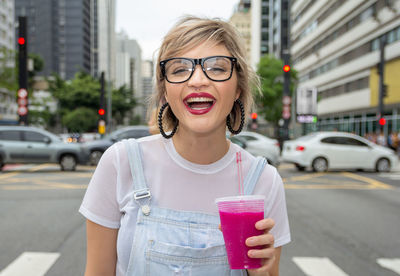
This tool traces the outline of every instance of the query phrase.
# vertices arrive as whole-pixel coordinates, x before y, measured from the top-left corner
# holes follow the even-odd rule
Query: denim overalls
[[[139,206],[137,221],[126,276],[154,275],[158,276],[179,275],[201,276],[208,275],[246,275],[245,270],[230,270],[228,262],[222,233],[218,228],[220,222],[218,216],[195,212],[180,211],[150,206],[151,193],[145,182],[141,158],[141,152],[138,142],[133,139],[123,141],[127,150],[133,181],[134,189],[133,198]],[[252,165],[249,172],[244,181],[244,194],[251,194],[266,163],[266,159],[258,157]]]

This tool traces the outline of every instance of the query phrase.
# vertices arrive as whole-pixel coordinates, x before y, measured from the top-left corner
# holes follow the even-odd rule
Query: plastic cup
[[[261,195],[246,195],[244,196],[238,196],[218,198],[216,200],[219,212],[221,224],[221,229],[223,233],[229,264],[231,269],[252,269],[261,267],[261,259],[257,258],[250,258],[247,254],[249,249],[259,249],[262,247],[248,247],[245,243],[246,239],[252,236],[257,236],[263,233],[263,231],[257,230],[255,227],[256,222],[264,218],[264,205],[265,197]]]

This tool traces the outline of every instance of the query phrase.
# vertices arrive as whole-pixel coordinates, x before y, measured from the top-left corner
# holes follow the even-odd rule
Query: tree
[[[98,117],[95,111],[95,110],[85,107],[80,107],[76,109],[71,111],[70,111],[62,117],[62,123],[67,127],[70,132],[75,132],[80,133],[95,129],[97,125],[97,121]]]
[[[5,88],[9,91],[15,91],[15,94],[18,88],[18,72],[17,68],[18,68],[15,64],[16,60],[15,55],[15,51],[2,47],[1,49],[0,47],[0,87]]]
[[[117,124],[122,124],[124,119],[127,115],[137,104],[136,99],[134,98],[132,90],[128,88],[124,85],[119,88],[115,90],[112,91],[112,113],[113,117]]]
[[[58,101],[58,118],[61,118],[61,123],[70,131],[80,131],[78,132],[93,131],[97,127],[97,119],[96,111],[99,107],[100,91],[100,82],[88,74],[83,72],[78,72],[72,80],[66,81],[57,75],[53,75],[53,79],[49,80],[49,89],[52,94]],[[76,122],[82,125],[79,127]]]
[[[256,94],[256,100],[258,113],[263,116],[265,120],[277,125],[282,116],[282,105],[283,83],[283,64],[282,60],[278,59],[271,55],[264,55],[260,60],[257,69],[257,73],[261,80],[261,86],[262,94]],[[290,90],[292,96],[297,76],[296,71],[292,69],[290,72],[291,76],[291,81]]]
[[[53,95],[58,101],[59,106],[58,117],[61,118],[61,123],[70,131],[76,131],[83,132],[96,130],[98,121],[97,111],[100,103],[100,82],[85,72],[78,72],[72,80],[66,81],[61,78],[57,75],[54,75],[53,79],[49,81],[50,90]],[[122,124],[124,118],[133,108],[136,104],[132,91],[124,86],[112,91],[112,110],[113,120],[118,124]],[[104,100],[107,104],[107,91]],[[86,121],[83,124],[82,120]]]

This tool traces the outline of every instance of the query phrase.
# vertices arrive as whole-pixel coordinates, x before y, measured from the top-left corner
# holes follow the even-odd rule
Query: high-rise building
[[[147,103],[149,98],[153,92],[154,90],[154,78],[153,80],[154,74],[154,65],[152,61],[148,60],[144,60],[143,62],[142,60],[142,71],[141,69],[142,77],[142,99],[138,99],[143,103],[143,107],[141,115],[143,119],[146,118],[148,112],[147,109]]]
[[[91,26],[91,0],[43,0],[39,1],[21,0],[15,0],[15,16],[27,16],[28,38],[29,53],[35,53],[41,56],[44,61],[44,66],[43,71],[38,74],[48,76],[54,73],[59,74],[62,78],[69,79],[73,78],[76,72],[81,71],[91,73]]]
[[[246,56],[249,61],[251,60],[251,0],[240,0],[234,12],[229,21],[233,25],[234,25],[241,35],[243,39],[244,44],[246,51]]]
[[[14,1],[12,0],[4,0],[6,1],[2,1],[2,3],[0,6],[0,12],[1,16],[0,25],[0,48],[4,49],[13,50],[15,47],[14,43],[15,43],[14,37],[15,33],[14,22]]]
[[[289,0],[251,0],[252,20],[251,21],[252,34],[251,51],[251,65],[255,68],[260,59],[263,55],[270,54],[278,58],[282,58],[282,53],[290,47],[290,42],[288,29],[290,20],[289,7]]]
[[[14,16],[14,0],[6,0],[1,2],[0,9],[0,13],[1,17],[0,24],[0,54],[1,64],[0,70],[12,70],[15,66],[14,49],[15,51],[15,39]],[[15,91],[10,91],[4,87],[0,87],[0,124],[13,124],[17,123],[18,119],[17,112],[17,106],[16,102]]]
[[[118,87],[124,85],[132,90],[132,91],[136,97],[142,97],[141,76],[141,49],[137,41],[133,39],[129,39],[128,35],[122,31],[116,35],[116,62],[118,65],[116,68],[116,75],[115,86]]]
[[[398,131],[400,127],[400,80],[399,76],[400,68],[400,1],[390,0],[354,0],[350,1],[340,0],[335,1],[323,0],[295,0],[291,5],[291,15],[292,19],[291,36],[292,41],[291,52],[293,64],[298,73],[299,80],[298,87],[316,88],[318,92],[318,102],[317,107],[318,121],[313,128],[324,130],[334,129],[353,132],[361,135],[379,130],[378,120],[379,90],[379,75],[377,67],[381,60],[380,40],[385,37],[386,43],[384,50],[384,83],[387,88],[387,96],[383,98],[384,108],[382,115],[387,116],[387,123],[383,126],[386,134],[391,131]]]
[[[110,79],[113,84],[115,84],[116,74],[116,60],[115,49],[116,45],[115,24],[116,4],[116,0],[94,0],[97,1],[97,14],[98,18],[97,23],[97,29],[98,33],[97,37],[98,67],[98,72],[105,72],[105,76],[107,80]]]

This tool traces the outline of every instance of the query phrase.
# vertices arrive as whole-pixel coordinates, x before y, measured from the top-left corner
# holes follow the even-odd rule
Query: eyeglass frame
[[[228,56],[219,55],[217,56],[212,56],[196,59],[181,57],[175,57],[160,61],[161,72],[164,78],[170,83],[179,84],[179,83],[183,83],[189,80],[192,76],[195,70],[197,65],[200,65],[205,76],[212,81],[219,82],[227,81],[228,80],[232,77],[234,65],[236,64],[237,60],[237,58]],[[228,58],[231,62],[231,70],[230,74],[228,78],[223,80],[215,80],[211,78],[208,76],[204,67],[204,62],[208,59],[212,58],[216,58],[217,57]],[[176,59],[182,59],[191,61],[192,65],[192,70],[189,76],[186,80],[178,82],[172,82],[167,78],[165,70],[165,66],[167,62]]]

